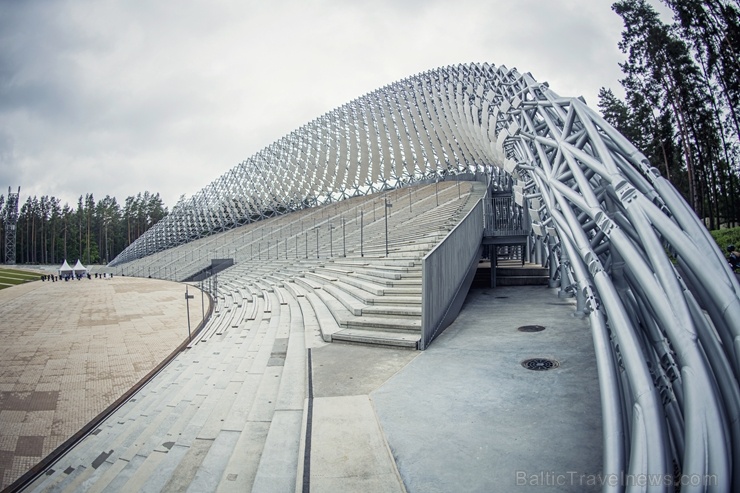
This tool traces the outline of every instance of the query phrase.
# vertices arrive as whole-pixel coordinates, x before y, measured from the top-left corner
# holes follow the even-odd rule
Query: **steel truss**
[[[18,215],[18,211],[20,186],[17,193],[12,193],[10,186],[8,190],[8,195],[2,217],[4,223],[5,239],[5,264],[16,264],[16,238]]]
[[[357,99],[314,120],[252,156],[187,200],[181,200],[167,216],[116,258],[112,264],[124,262],[207,235],[278,214],[444,175],[475,171],[510,175],[518,204],[528,207],[534,233],[550,252],[551,272],[560,273],[561,288],[578,293],[580,311],[589,318],[596,352],[603,418],[605,491],[618,491],[642,481],[661,482],[654,490],[673,490],[672,480],[684,481],[680,491],[740,489],[740,357],[740,286],[703,224],[680,196],[635,147],[578,98],[562,98],[530,75],[484,63],[440,68],[410,77]]]

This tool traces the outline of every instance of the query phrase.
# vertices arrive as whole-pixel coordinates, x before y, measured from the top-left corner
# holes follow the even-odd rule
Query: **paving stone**
[[[98,279],[51,283],[34,282],[0,290],[0,336],[5,342],[0,365],[0,451],[12,452],[16,455],[0,454],[0,488],[4,488],[80,429],[122,395],[170,354],[186,338],[186,313],[183,285],[166,281],[118,276],[107,280]],[[201,309],[191,309],[191,324],[198,325]],[[19,427],[13,424],[19,416],[13,412],[26,412]],[[15,456],[23,457],[21,461],[14,460]],[[12,441],[15,448],[7,450]]]

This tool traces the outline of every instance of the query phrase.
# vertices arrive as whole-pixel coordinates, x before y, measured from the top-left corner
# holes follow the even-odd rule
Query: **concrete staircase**
[[[82,491],[294,491],[305,402],[306,362],[305,328],[299,306],[282,302],[271,292],[267,297],[256,297],[250,302],[255,303],[254,317],[215,318],[207,336],[196,338],[188,351],[182,353],[97,429],[25,491]]]
[[[547,286],[549,281],[549,274],[548,269],[538,264],[530,263],[526,262],[522,264],[521,260],[505,260],[499,259],[496,271],[496,280],[497,286],[511,286],[542,285]],[[472,286],[476,288],[485,288],[490,286],[490,271],[491,267],[489,261],[480,261]]]
[[[415,350],[420,337],[421,323],[421,269],[417,259],[345,258],[320,265],[293,280],[308,299],[317,315],[323,340],[327,342],[337,341],[403,347]]]
[[[411,207],[399,206],[409,192],[402,191],[392,198],[396,206],[388,221],[388,253],[386,257],[385,217],[376,210],[377,198],[360,203],[335,204],[333,213],[302,212],[304,224],[312,229],[297,229],[298,220],[287,215],[260,226],[286,235],[273,240],[272,247],[257,252],[253,245],[269,235],[255,228],[241,234],[230,231],[207,243],[235,251],[238,263],[220,274],[213,317],[177,357],[121,407],[25,490],[34,492],[169,491],[197,492],[300,491],[307,421],[307,349],[324,347],[329,341],[416,349],[420,337],[421,315],[421,259],[464,215],[485,192],[485,185],[467,182],[458,190],[454,183],[415,189]],[[195,257],[208,249],[200,243],[154,259],[142,259],[143,265],[128,267],[161,272],[178,258],[195,267],[201,263]],[[341,251],[335,233],[325,225],[339,214],[358,227],[358,205],[362,208],[363,228],[345,228]],[[305,247],[308,237],[319,245],[313,252]],[[312,214],[317,221],[305,219]]]
[[[548,285],[549,277],[549,273],[547,269],[538,264],[528,263],[522,264],[520,260],[499,260],[497,267],[497,286],[504,286]]]
[[[177,259],[190,266],[203,263],[193,259],[211,250],[215,256],[223,256],[230,251],[237,264],[219,274],[219,291],[214,322],[199,337],[205,340],[236,324],[239,319],[255,317],[255,298],[263,299],[268,310],[271,305],[269,294],[279,287],[282,298],[289,296],[313,312],[310,317],[316,320],[317,333],[323,341],[370,344],[415,349],[420,338],[421,322],[421,260],[457,223],[485,192],[485,185],[477,182],[449,182],[392,191],[381,198],[371,196],[347,200],[313,210],[306,210],[226,232],[214,239],[204,239],[137,262],[146,264],[127,267],[142,272],[172,273]],[[391,205],[386,223],[385,207],[386,199]]]

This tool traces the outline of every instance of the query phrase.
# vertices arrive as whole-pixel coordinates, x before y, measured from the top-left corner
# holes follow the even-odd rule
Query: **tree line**
[[[670,23],[664,21],[648,0],[618,0],[611,9],[623,19],[624,28],[619,46],[627,58],[620,66],[624,75],[620,81],[626,97],[620,100],[609,87],[600,89],[598,106],[608,122],[626,137],[672,182],[710,229],[740,225],[740,63],[740,0],[660,0],[673,15]],[[52,264],[79,259],[84,263],[107,263],[169,212],[158,195],[145,192],[127,198],[122,206],[110,195],[96,202],[91,194],[81,195],[75,208],[54,197],[28,197],[20,208],[16,238],[16,263]],[[5,240],[0,245],[0,259],[5,259]],[[0,211],[6,198],[0,194]],[[5,237],[4,224],[0,223],[3,241]]]
[[[736,0],[660,0],[674,16],[670,22],[664,22],[659,14],[647,0],[619,0],[611,7],[623,20],[624,28],[619,47],[628,57],[620,66],[624,75],[620,81],[625,93],[624,101],[617,97],[611,89],[602,88],[599,95],[599,107],[606,119],[634,144],[678,189],[709,229],[740,225],[740,82],[740,2]]]
[[[169,213],[159,195],[146,192],[127,197],[123,205],[119,204],[116,198],[106,195],[103,199],[96,201],[91,193],[79,197],[76,207],[67,204],[61,205],[61,200],[52,196],[30,197],[20,202],[16,234],[16,264],[60,264],[66,259],[72,263],[79,259],[85,264],[106,264],[151,227]],[[0,260],[5,260],[5,225],[0,220],[0,228],[2,239]],[[0,212],[6,205],[6,197],[0,194]]]

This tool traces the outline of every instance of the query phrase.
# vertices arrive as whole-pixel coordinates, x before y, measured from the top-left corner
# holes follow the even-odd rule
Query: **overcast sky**
[[[97,200],[111,194],[122,204],[126,197],[144,191],[159,192],[170,209],[181,195],[193,194],[238,163],[303,124],[355,98],[404,77],[441,66],[471,62],[487,62],[528,72],[562,96],[583,96],[595,109],[599,87],[612,87],[620,95],[618,62],[624,58],[617,47],[622,27],[620,18],[610,10],[611,0],[298,0],[191,0],[165,1],[121,0],[0,0],[0,194],[21,186],[21,202],[29,196],[53,195],[74,206],[79,195],[92,192]]]

